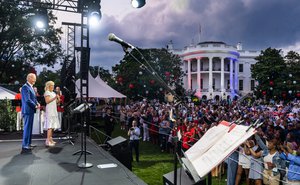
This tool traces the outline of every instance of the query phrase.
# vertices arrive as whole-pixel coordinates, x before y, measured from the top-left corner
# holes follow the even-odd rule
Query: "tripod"
[[[81,150],[78,151],[72,154],[75,155],[80,154],[78,161],[81,159],[82,155],[84,155],[84,162],[79,164],[78,163],[78,167],[83,168],[89,168],[93,166],[93,164],[91,163],[87,163],[86,160],[86,154],[92,154],[92,153],[86,150],[86,123],[90,108],[91,104],[86,103],[82,103],[84,104],[81,104],[72,111],[75,113],[81,113],[81,128],[82,126],[81,133]]]

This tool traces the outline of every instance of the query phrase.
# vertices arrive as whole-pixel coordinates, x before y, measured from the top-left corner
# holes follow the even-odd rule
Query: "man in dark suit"
[[[36,80],[36,75],[30,72],[27,76],[27,81],[22,87],[21,93],[22,109],[22,115],[24,119],[24,129],[23,134],[22,149],[22,153],[30,153],[32,148],[35,146],[31,144],[31,143],[34,114],[36,110],[40,106],[38,102],[37,103],[36,95],[34,91],[33,86],[35,84]]]
[[[105,118],[104,116],[105,130],[106,137],[105,141],[107,141],[112,138],[112,133],[114,129],[115,121],[111,112],[111,109],[109,108],[107,108]]]

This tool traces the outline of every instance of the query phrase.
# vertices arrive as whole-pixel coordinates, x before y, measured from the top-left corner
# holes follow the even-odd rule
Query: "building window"
[[[203,71],[203,62],[201,62],[200,65],[200,70]]]
[[[201,77],[200,84],[200,88],[202,91],[203,87],[203,79]]]
[[[250,90],[253,91],[254,91],[255,85],[255,80],[251,80],[250,85]]]
[[[243,64],[239,64],[239,72],[243,72]]]
[[[215,78],[213,78],[213,82],[212,87],[215,91]]]
[[[239,80],[239,90],[242,91],[243,91],[243,80]]]

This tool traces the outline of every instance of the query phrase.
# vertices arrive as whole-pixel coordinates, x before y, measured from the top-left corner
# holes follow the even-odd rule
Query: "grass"
[[[146,142],[140,141],[140,162],[138,163],[134,161],[132,164],[133,168],[133,172],[141,179],[146,183],[150,185],[159,185],[163,184],[163,175],[170,172],[174,170],[174,155],[166,152],[161,152],[159,146],[154,145],[150,142]],[[120,125],[116,125],[113,133],[113,137],[121,136],[125,138],[128,138],[126,131],[120,129]],[[222,178],[216,177],[212,179],[212,185],[227,185],[225,180],[226,176],[224,174]]]

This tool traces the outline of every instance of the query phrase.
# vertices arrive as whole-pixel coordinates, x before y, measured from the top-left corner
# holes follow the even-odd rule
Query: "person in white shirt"
[[[55,85],[53,81],[48,81],[47,83],[46,81],[44,97],[45,98],[46,106],[45,119],[44,128],[47,129],[47,139],[45,143],[46,146],[55,146],[56,141],[53,141],[52,137],[53,133],[53,130],[60,128],[60,125],[58,117],[57,108],[57,102],[59,102],[59,97],[54,91],[54,85]]]
[[[128,136],[130,137],[130,144],[129,142],[130,146],[131,158],[133,161],[133,153],[132,151],[134,148],[135,152],[136,161],[139,162],[139,144],[140,130],[138,126],[137,128],[137,122],[135,119],[132,123],[132,127],[130,128],[128,132]]]

